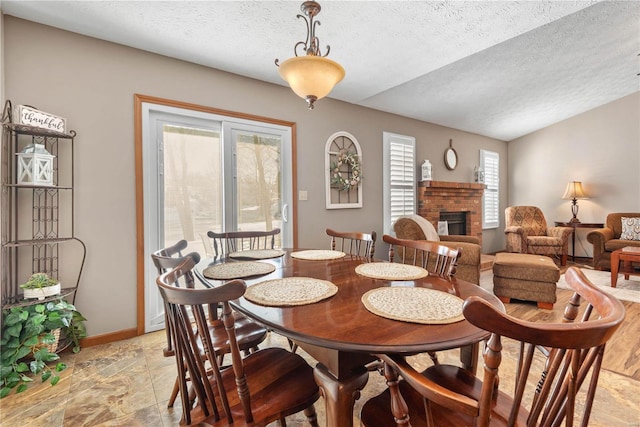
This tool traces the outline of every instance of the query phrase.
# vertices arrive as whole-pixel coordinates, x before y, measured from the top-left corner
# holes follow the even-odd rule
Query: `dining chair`
[[[267,330],[263,327],[240,313],[234,312],[237,342],[241,350],[246,354],[258,349],[259,344],[267,337]],[[182,252],[187,246],[187,240],[181,240],[173,245],[154,252],[151,256],[159,275],[176,268],[187,258],[192,259],[196,265],[200,260],[200,255],[196,252],[192,252],[183,256]],[[213,340],[217,355],[222,363],[224,355],[229,353],[229,345],[227,336],[222,323],[219,318],[217,306],[213,305],[208,309],[209,333]],[[167,347],[162,351],[165,357],[175,356],[171,332],[171,327],[167,317],[168,310],[165,305],[165,328],[167,335]],[[196,278],[204,284],[206,280],[195,269],[188,272],[181,277],[183,284],[186,288],[195,288]],[[167,407],[172,407],[179,391],[177,377]],[[181,282],[175,281],[173,286],[181,286]]]
[[[419,266],[426,269],[431,273],[447,279],[455,277],[457,262],[462,251],[460,248],[456,249],[441,245],[435,242],[423,240],[399,239],[389,235],[383,235],[383,241],[389,244],[389,261],[392,262],[396,261],[405,264],[411,264]]]
[[[377,355],[383,360],[388,389],[365,403],[361,412],[361,425],[367,427],[423,425],[432,426],[496,426],[501,425],[556,426],[565,421],[565,426],[572,426],[578,419],[577,412],[582,411],[580,426],[588,426],[606,343],[624,320],[625,310],[621,302],[593,285],[579,269],[572,267],[566,271],[566,280],[574,293],[565,308],[562,322],[525,321],[504,313],[478,297],[468,297],[463,306],[463,314],[470,323],[491,333],[484,351],[484,373],[482,379],[459,367],[441,364],[432,366],[421,372],[412,367],[404,357],[396,355]],[[515,384],[512,392],[506,390],[505,381],[498,381],[500,372],[513,368]],[[519,347],[517,364],[512,368],[507,368],[506,360],[512,361],[511,350],[502,352],[503,341],[511,347]]]
[[[374,230],[370,233],[354,232],[342,232],[327,228],[326,230],[326,234],[331,237],[331,249],[334,250],[339,246],[339,250],[352,255],[361,256],[373,259],[375,251],[376,233]]]
[[[318,426],[314,403],[319,397],[319,389],[314,379],[312,367],[300,356],[281,348],[268,348],[258,350],[242,358],[236,334],[236,323],[229,301],[240,298],[247,289],[244,281],[236,279],[212,288],[193,288],[177,287],[173,284],[193,271],[195,264],[194,259],[188,256],[180,265],[158,277],[157,285],[168,310],[168,316],[176,351],[176,360],[183,411],[182,425],[202,423],[213,426],[254,425],[264,425],[277,420],[285,426],[285,417],[303,410],[310,425]],[[215,354],[217,350],[215,340],[210,334],[200,332],[210,330],[205,308],[218,305],[222,307],[221,321],[227,334],[228,349],[231,355],[232,366],[223,366],[217,357],[208,358],[208,362],[201,357],[201,347],[205,354]],[[191,382],[192,400],[187,389],[187,372]]]
[[[439,276],[447,280],[451,280],[455,276],[457,263],[462,251],[462,248],[454,249],[431,241],[406,239],[400,239],[384,234],[383,241],[389,244],[389,262],[398,262],[404,264],[410,264],[419,266],[427,270],[430,274]],[[439,363],[436,352],[427,352],[435,365]],[[477,354],[471,358],[474,365],[477,365]],[[473,345],[461,351],[472,351]],[[381,370],[381,364],[375,365],[380,372]]]
[[[221,232],[208,231],[207,236],[212,240],[215,257],[223,257],[237,251],[248,250],[271,249],[275,248],[275,236],[281,233],[280,227],[267,231],[243,231]]]

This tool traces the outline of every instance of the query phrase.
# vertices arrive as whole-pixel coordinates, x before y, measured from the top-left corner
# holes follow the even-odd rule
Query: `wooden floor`
[[[83,349],[78,355],[64,354],[63,359],[68,366],[59,384],[54,387],[36,382],[24,393],[0,399],[0,425],[5,426],[177,426],[180,416],[179,403],[171,410],[166,405],[175,377],[174,359],[161,356],[165,338],[163,330],[132,339]],[[608,345],[591,418],[590,426],[603,427],[640,427],[640,304],[624,302],[627,312],[625,321]],[[539,309],[532,303],[507,304],[508,313],[532,321],[554,321],[561,318],[563,308],[570,295],[569,291],[558,289],[558,300],[553,311]],[[385,388],[384,380],[376,373],[371,373],[369,381],[356,405],[353,425],[358,425],[357,414],[362,403],[369,397]],[[286,340],[271,333],[264,346],[287,346]],[[305,425],[302,417],[292,417],[288,422],[288,427]],[[321,425],[325,423],[323,404],[321,400],[316,404]],[[510,380],[505,370],[501,370],[501,386],[509,387]],[[447,352],[440,356],[445,361],[456,359],[455,353]],[[427,358],[416,357],[414,362],[428,364]],[[509,352],[505,350],[505,359],[509,359]],[[304,354],[312,365],[314,360]],[[512,362],[504,359],[503,364]]]

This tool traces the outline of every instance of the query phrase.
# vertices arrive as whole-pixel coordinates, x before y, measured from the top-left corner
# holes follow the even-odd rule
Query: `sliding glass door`
[[[183,238],[189,243],[186,252],[197,251],[204,257],[212,256],[210,241],[206,236],[207,231],[266,230],[277,228],[282,230],[276,243],[280,247],[291,246],[293,241],[289,210],[292,202],[291,137],[289,128],[239,120],[231,121],[224,117],[196,111],[142,104],[146,106],[143,115],[144,160],[145,218],[145,250],[147,286],[145,293],[145,330],[150,331],[164,328],[163,305],[155,285],[156,272],[150,260],[150,254],[159,248],[169,246]]]

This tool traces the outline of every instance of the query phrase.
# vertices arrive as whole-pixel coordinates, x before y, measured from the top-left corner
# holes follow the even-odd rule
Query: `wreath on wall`
[[[332,186],[337,187],[339,191],[345,191],[347,192],[358,187],[362,179],[361,170],[361,166],[357,154],[349,151],[341,150],[338,154],[335,160],[331,164],[331,182]],[[348,170],[342,170],[342,166],[346,164],[348,166]]]

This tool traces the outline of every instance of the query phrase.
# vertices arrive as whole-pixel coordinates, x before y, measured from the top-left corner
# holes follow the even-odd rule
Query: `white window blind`
[[[499,225],[499,153],[485,150],[480,150],[480,165],[484,171],[485,175],[485,189],[482,200],[483,208],[483,229],[492,228],[497,228]]]
[[[383,221],[384,219],[383,230],[385,234],[391,234],[391,224],[401,216],[414,214],[416,210],[416,181],[415,138],[411,137],[384,132],[383,137],[384,154],[383,159],[384,210]]]

